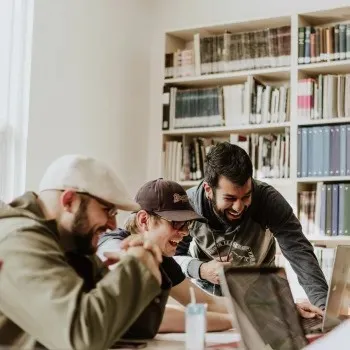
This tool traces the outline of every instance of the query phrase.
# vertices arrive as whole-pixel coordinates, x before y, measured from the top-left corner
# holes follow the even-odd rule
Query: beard
[[[216,215],[222,222],[226,224],[231,225],[240,221],[243,217],[247,209],[247,206],[244,207],[242,214],[239,219],[229,219],[226,213],[226,212],[230,210],[230,208],[224,209],[219,209],[217,205],[216,194],[215,190],[213,190],[213,194],[212,199],[208,198],[214,211]]]
[[[215,213],[220,219],[221,220],[227,223],[229,221],[226,216],[225,211],[226,210],[220,210],[217,205],[216,194],[213,190],[213,197],[211,200],[209,197],[209,200],[213,209]]]
[[[89,199],[82,198],[82,200],[73,222],[72,226],[71,233],[75,248],[76,252],[83,255],[91,255],[96,253],[97,247],[93,245],[93,239],[95,234],[97,230],[93,228],[89,228],[89,219],[87,209]]]

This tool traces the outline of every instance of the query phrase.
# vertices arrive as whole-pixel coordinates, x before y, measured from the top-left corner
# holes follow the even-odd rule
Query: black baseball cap
[[[158,179],[147,182],[140,188],[135,197],[135,201],[140,205],[141,209],[151,212],[172,221],[186,221],[195,220],[203,222],[208,222],[205,218],[195,212],[189,202],[188,196],[182,186],[176,182],[162,179],[164,178],[158,178]]]

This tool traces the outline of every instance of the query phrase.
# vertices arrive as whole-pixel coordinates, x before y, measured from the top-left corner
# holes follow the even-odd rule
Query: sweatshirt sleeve
[[[4,314],[26,332],[31,335],[47,348],[64,349],[107,349],[121,337],[144,309],[161,291],[156,280],[146,267],[130,255],[124,258],[119,262],[114,270],[106,274],[93,290],[87,292],[83,292],[83,281],[66,261],[62,252],[55,241],[44,235],[34,231],[21,231],[10,234],[0,245],[0,256],[4,263],[0,275],[0,309]]]
[[[272,187],[265,190],[262,208],[264,208],[263,212],[268,227],[276,238],[283,254],[287,258],[296,274],[299,282],[305,291],[311,303],[321,308],[325,306],[327,297],[328,287],[323,273],[320,267],[311,244],[303,234],[301,224],[294,214],[292,208],[280,193]]]
[[[187,277],[195,279],[201,279],[200,274],[200,267],[204,262],[191,256],[189,250],[190,244],[193,238],[189,235],[183,238],[181,242],[180,241],[176,250],[176,254],[174,257],[175,261],[179,264],[183,272]]]

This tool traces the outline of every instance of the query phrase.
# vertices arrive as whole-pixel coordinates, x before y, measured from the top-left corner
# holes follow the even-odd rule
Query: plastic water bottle
[[[207,310],[207,304],[196,303],[194,290],[191,286],[190,291],[191,299],[191,303],[187,305],[186,310],[186,350],[204,350],[205,346],[205,337],[207,325],[207,320],[206,316]]]

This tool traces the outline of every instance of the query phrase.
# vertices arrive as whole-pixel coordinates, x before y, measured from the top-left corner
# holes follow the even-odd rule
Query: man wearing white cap
[[[162,293],[160,288],[161,280],[159,265],[162,259],[159,248],[147,241],[143,247],[130,247],[119,256],[108,254],[109,262],[114,263],[119,260],[114,270],[110,272],[95,255],[99,234],[116,226],[117,209],[134,211],[139,209],[139,205],[131,200],[122,183],[111,169],[103,163],[85,156],[71,155],[61,157],[51,164],[44,175],[40,184],[39,193],[27,192],[7,205],[0,207],[0,259],[4,262],[0,276],[0,344],[17,348],[33,349],[37,342],[50,349],[105,349],[111,347],[125,332],[150,302]]]

